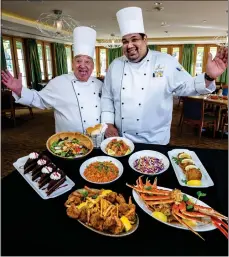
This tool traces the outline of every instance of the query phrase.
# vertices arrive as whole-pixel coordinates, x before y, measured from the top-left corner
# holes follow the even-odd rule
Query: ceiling
[[[142,8],[144,20],[145,28],[148,38],[203,37],[225,35],[228,28],[228,12],[227,14],[228,5],[228,1],[161,1],[164,9],[160,12],[153,9],[156,1],[50,1],[28,0],[26,1],[2,1],[2,11],[10,13],[33,20],[37,20],[40,14],[44,12],[49,12],[55,9],[61,9],[63,13],[71,15],[77,21],[79,25],[90,26],[95,26],[97,33],[97,39],[105,38],[112,33],[119,35],[119,30],[116,18],[116,13],[119,9],[130,6],[137,6]],[[7,21],[2,18],[2,29],[8,29],[8,34],[12,31],[28,33],[40,36],[42,35],[36,28],[15,23],[13,20]],[[162,27],[161,22],[166,22],[169,26]]]

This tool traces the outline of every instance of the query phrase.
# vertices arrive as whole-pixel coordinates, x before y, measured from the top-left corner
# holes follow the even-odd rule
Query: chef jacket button
[[[141,106],[141,103],[139,103],[139,106]]]
[[[125,131],[122,133],[127,133]]]
[[[124,105],[124,103],[121,104]]]
[[[80,95],[80,93],[77,94]]]
[[[85,119],[84,122],[86,122]]]
[[[94,94],[96,94],[95,91]]]
[[[93,83],[95,82],[93,81],[92,81]]]
[[[125,73],[124,75],[126,76],[128,74]]]
[[[73,82],[76,83],[76,81]]]
[[[144,90],[144,88],[141,89]]]
[[[125,89],[123,86],[123,91]]]
[[[146,61],[149,62],[149,60]]]
[[[139,121],[139,119],[136,120]]]
[[[124,119],[124,117],[121,118]]]
[[[135,134],[138,135],[138,133]]]
[[[97,104],[95,107],[97,108]]]
[[[146,73],[143,74],[146,75]]]
[[[95,119],[98,121],[100,119]]]
[[[83,107],[80,108],[83,109]]]

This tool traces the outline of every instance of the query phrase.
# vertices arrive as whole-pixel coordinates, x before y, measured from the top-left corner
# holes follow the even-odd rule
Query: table
[[[213,104],[226,107],[227,109],[228,105],[228,100],[220,99],[213,99],[209,98],[205,95],[200,95],[198,96],[189,96],[189,98],[199,99],[203,99],[205,103]]]
[[[70,178],[76,183],[76,186],[70,191],[54,199],[44,200],[31,188],[20,174],[16,171],[2,179],[2,255],[46,255],[65,256],[76,255],[74,256],[93,255],[108,256],[127,255],[131,256],[144,255],[170,256],[175,255],[189,256],[196,255],[213,255],[218,256],[223,255],[228,256],[228,241],[218,229],[200,234],[206,239],[204,241],[189,231],[174,228],[161,223],[148,215],[137,206],[137,211],[140,220],[139,227],[136,232],[124,238],[113,238],[100,235],[82,226],[77,220],[71,219],[66,215],[66,210],[64,203],[71,192],[77,188],[81,188],[85,185],[93,187],[93,184],[88,183],[81,178],[79,174],[79,167],[86,160],[70,161],[64,161],[52,157],[52,161],[65,171]],[[205,149],[193,149],[199,157],[215,184],[213,187],[200,190],[208,194],[203,200],[218,211],[227,216],[228,212],[228,151]],[[124,184],[127,182],[133,185],[140,174],[131,169],[128,164],[128,156],[118,159],[124,164],[124,172],[121,178],[115,182],[102,187],[122,193],[127,198],[132,194],[132,190]],[[172,167],[170,164],[169,170],[158,176],[158,185],[171,188],[178,188],[188,194],[195,196],[198,189],[183,187],[179,185]],[[144,150],[155,150],[167,155],[167,151],[178,147],[139,144],[135,144],[135,151]],[[92,152],[89,157],[104,155],[98,148]]]

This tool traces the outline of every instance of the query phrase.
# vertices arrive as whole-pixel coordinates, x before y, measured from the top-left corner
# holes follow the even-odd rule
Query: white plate
[[[39,189],[37,182],[33,181],[32,181],[30,173],[24,174],[24,169],[23,167],[27,160],[28,160],[29,156],[25,156],[20,158],[19,158],[13,165],[22,176],[30,185],[40,196],[41,198],[46,199],[54,198],[70,190],[75,184],[70,178],[66,176],[66,180],[61,186],[60,184],[60,188],[54,191],[51,195],[47,196],[46,191],[42,189]]]
[[[148,209],[144,202],[140,197],[137,192],[133,189],[132,194],[133,192],[133,197],[134,199],[141,209],[153,218],[161,222],[172,227],[179,228],[179,229],[190,230],[180,224],[174,224],[166,222],[164,222],[152,216],[152,211]],[[201,232],[213,230],[217,228],[213,225],[211,224],[199,224],[195,227],[193,227],[193,230]],[[202,206],[212,208],[203,202],[187,194],[186,194],[189,198],[198,204]],[[172,189],[157,186],[159,187],[156,188],[161,189],[168,190],[172,191]]]
[[[110,137],[108,138],[103,141],[102,142],[100,147],[103,152],[108,155],[113,157],[117,157],[117,158],[126,156],[132,153],[133,152],[135,147],[133,142],[130,140],[126,138],[122,137]],[[130,148],[131,153],[130,151],[130,153],[122,156],[117,156],[108,154],[105,149],[106,149],[106,147],[110,141],[114,140],[112,139],[123,140]]]
[[[155,151],[147,150],[144,150],[136,152],[129,157],[129,161],[128,161],[131,168],[136,171],[140,173],[140,174],[149,175],[149,176],[153,175],[157,175],[162,173],[166,171],[169,167],[170,163],[169,164],[169,159],[164,155],[162,153]],[[141,172],[138,170],[134,168],[134,162],[138,159],[145,156],[154,157],[160,159],[164,164],[164,169],[162,171],[155,173],[145,173]]]
[[[80,167],[80,175],[87,181],[94,184],[108,184],[113,182],[117,180],[123,173],[123,166],[121,162],[114,158],[107,156],[98,156],[89,159],[83,163]],[[119,172],[118,177],[111,181],[107,182],[93,182],[89,180],[84,176],[84,172],[88,165],[92,164],[90,163],[98,162],[96,161],[102,162],[106,161],[110,161],[118,168]]]
[[[197,188],[206,188],[212,186],[214,186],[214,184],[211,178],[201,162],[194,151],[192,151],[185,149],[174,149],[170,151],[168,151],[168,155],[172,164],[175,173],[177,178],[180,185],[188,187]],[[201,178],[202,184],[201,186],[189,186],[182,181],[186,180],[186,177],[183,172],[179,165],[178,166],[172,158],[173,157],[177,157],[178,154],[182,152],[184,152],[189,154],[192,158],[195,164],[200,170],[202,174],[202,180]]]

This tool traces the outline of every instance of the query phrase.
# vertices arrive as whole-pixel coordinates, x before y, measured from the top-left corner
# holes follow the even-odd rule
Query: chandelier
[[[228,46],[228,31],[225,36],[219,36],[215,37],[215,39],[216,45],[221,46],[229,47]]]
[[[53,38],[68,39],[72,38],[73,31],[75,27],[77,27],[78,23],[69,15],[62,14],[62,10],[53,10],[53,12],[47,13],[42,13],[39,17],[37,21],[37,29],[42,33],[45,35]]]
[[[100,40],[100,42],[105,48],[112,49],[118,48],[122,46],[122,43],[119,37],[116,37],[115,34],[111,33],[109,37],[106,39],[104,39]]]

